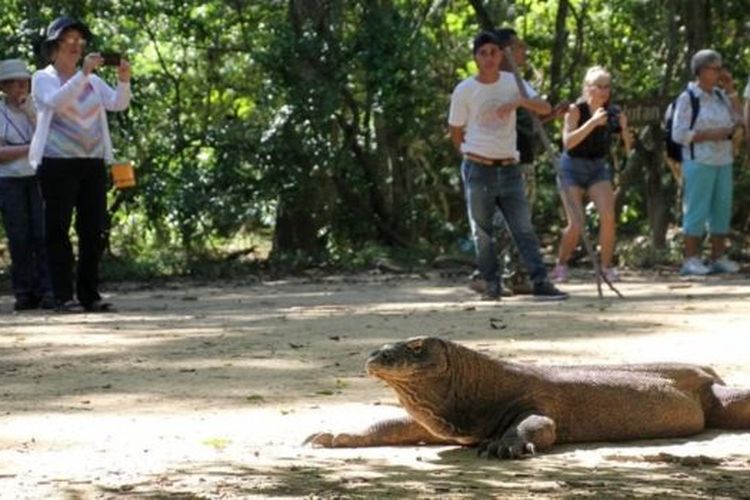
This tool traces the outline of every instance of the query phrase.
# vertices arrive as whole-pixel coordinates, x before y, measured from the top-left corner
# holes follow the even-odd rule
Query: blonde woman
[[[567,263],[580,239],[583,221],[573,215],[584,213],[583,203],[585,196],[593,202],[599,214],[599,239],[601,268],[605,278],[612,282],[620,280],[617,271],[612,264],[615,242],[614,197],[611,172],[607,160],[613,135],[621,134],[626,152],[630,152],[631,142],[626,116],[610,103],[612,76],[606,69],[600,66],[595,66],[587,70],[583,83],[583,95],[578,101],[570,106],[564,120],[563,141],[564,150],[561,160],[561,177],[562,187],[566,192],[563,201],[568,223],[563,232],[553,275],[557,282],[567,281],[568,275]]]

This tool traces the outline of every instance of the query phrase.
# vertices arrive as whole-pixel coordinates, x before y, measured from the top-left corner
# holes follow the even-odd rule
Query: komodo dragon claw
[[[363,438],[357,434],[341,433],[334,434],[326,432],[322,432],[313,434],[303,441],[303,445],[310,444],[314,447],[321,448],[333,448],[352,447],[363,446]]]
[[[303,441],[302,445],[310,444],[314,447],[331,448],[333,441],[333,434],[325,432],[317,432],[319,433],[314,433],[309,436]]]
[[[482,456],[485,452],[487,459],[499,458],[502,459],[517,459],[528,458],[535,455],[535,448],[533,443],[524,441],[519,439],[514,439],[503,438],[499,439],[488,439],[480,443],[477,449],[477,456]]]

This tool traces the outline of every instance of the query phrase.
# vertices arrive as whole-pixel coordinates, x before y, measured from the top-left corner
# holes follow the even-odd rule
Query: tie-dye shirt
[[[129,82],[118,81],[114,90],[95,74],[86,75],[80,70],[63,83],[56,69],[51,65],[35,72],[32,78],[32,94],[37,110],[36,128],[30,145],[29,159],[32,166],[37,169],[47,151],[48,138],[52,132],[52,120],[63,120],[55,131],[61,133],[52,148],[57,148],[58,154],[73,154],[79,158],[83,153],[79,150],[74,151],[62,146],[73,141],[73,136],[86,139],[76,145],[84,149],[86,157],[102,158],[106,161],[113,161],[114,155],[107,120],[107,111],[121,111],[128,107],[131,95]],[[81,127],[77,130],[68,129],[64,127]],[[76,117],[72,120],[64,121],[70,116]]]
[[[44,156],[54,158],[103,158],[104,154],[103,138],[103,132],[99,116],[101,101],[90,82],[87,82],[67,104],[56,111],[52,119],[44,152]]]

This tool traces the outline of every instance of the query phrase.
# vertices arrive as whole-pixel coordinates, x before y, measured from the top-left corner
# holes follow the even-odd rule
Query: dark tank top
[[[605,125],[597,126],[586,138],[573,148],[569,149],[567,152],[569,156],[574,157],[593,159],[606,157],[610,148],[610,134],[605,121]],[[579,112],[579,119],[577,127],[579,127],[591,118],[592,114],[588,103],[584,101],[580,101],[576,103]]]

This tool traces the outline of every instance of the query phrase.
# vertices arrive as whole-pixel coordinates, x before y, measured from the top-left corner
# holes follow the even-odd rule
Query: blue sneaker
[[[692,275],[699,276],[703,276],[708,275],[711,271],[711,269],[705,265],[703,263],[698,257],[691,257],[686,259],[681,267],[680,274],[684,276]]]
[[[710,268],[711,273],[737,273],[739,270],[739,265],[725,256],[723,256],[718,259],[712,262]]]

